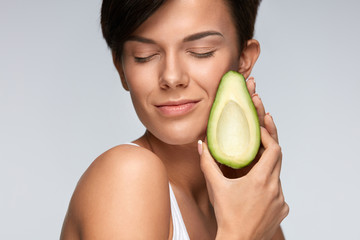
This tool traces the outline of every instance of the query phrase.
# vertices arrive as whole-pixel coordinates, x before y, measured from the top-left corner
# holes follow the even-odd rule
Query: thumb
[[[220,169],[211,155],[209,151],[206,143],[199,140],[198,143],[198,149],[200,156],[200,163],[201,169],[204,174],[207,181],[212,185],[220,182],[223,177],[223,175]]]

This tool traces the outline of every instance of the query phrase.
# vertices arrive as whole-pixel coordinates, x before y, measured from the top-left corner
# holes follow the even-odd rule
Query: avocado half
[[[233,71],[228,71],[222,78],[219,85],[214,102],[211,109],[207,129],[207,140],[209,149],[211,154],[217,161],[230,167],[236,169],[244,167],[251,163],[255,157],[259,149],[260,143],[260,127],[257,112],[247,88],[245,78],[240,73]]]

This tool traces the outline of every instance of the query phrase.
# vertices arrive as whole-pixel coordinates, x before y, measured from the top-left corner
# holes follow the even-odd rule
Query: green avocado
[[[251,99],[251,97],[247,89],[245,78],[240,73],[233,71],[228,71],[222,78],[219,85],[214,102],[211,109],[207,129],[207,140],[209,149],[211,154],[217,161],[230,167],[236,169],[244,167],[251,163],[255,157],[259,149],[260,143],[260,127],[256,109]]]

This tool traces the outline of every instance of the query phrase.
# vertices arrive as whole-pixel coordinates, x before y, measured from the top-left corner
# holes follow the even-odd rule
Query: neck
[[[155,137],[150,132],[146,132],[140,139],[146,147],[157,155],[162,161],[167,169],[169,180],[173,186],[182,190],[186,194],[197,200],[201,199],[205,195],[207,196],[206,184],[205,179],[200,167],[200,157],[197,150],[197,142],[183,145],[170,145],[161,141]]]

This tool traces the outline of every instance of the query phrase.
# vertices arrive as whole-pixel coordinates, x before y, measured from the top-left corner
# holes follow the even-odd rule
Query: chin
[[[165,128],[162,128],[162,131],[158,132],[153,132],[153,135],[159,139],[161,141],[167,144],[174,145],[182,145],[191,144],[198,141],[199,139],[204,140],[204,138],[206,134],[206,126],[204,127],[195,129],[194,126],[190,127],[185,127],[187,128],[176,126],[178,127],[173,127],[169,129]]]
[[[187,137],[181,136],[172,136],[164,140],[166,141],[162,141],[170,145],[185,145],[192,144],[200,139],[199,137],[191,137],[185,136]]]

